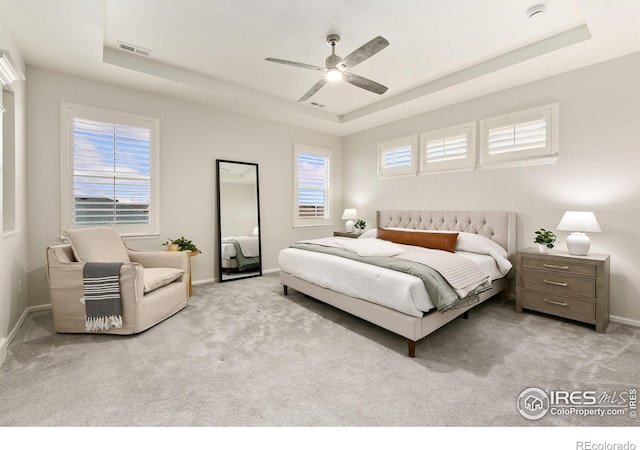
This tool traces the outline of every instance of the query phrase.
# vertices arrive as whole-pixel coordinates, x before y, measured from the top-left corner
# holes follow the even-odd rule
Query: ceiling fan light
[[[331,68],[326,72],[325,77],[327,81],[336,81],[341,80],[343,76],[341,71],[339,69],[335,68]]]

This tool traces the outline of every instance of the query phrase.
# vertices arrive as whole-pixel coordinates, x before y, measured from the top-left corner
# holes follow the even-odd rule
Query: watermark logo
[[[530,387],[521,392],[517,400],[517,409],[522,416],[530,420],[539,420],[547,414],[559,416],[575,415],[582,416],[626,416],[633,420],[637,417],[637,389],[633,388],[625,391],[599,392],[592,390],[577,390],[573,391],[559,390],[551,390],[545,391],[541,389]]]
[[[548,412],[550,405],[549,397],[544,391],[538,388],[527,388],[519,395],[517,402],[517,408],[521,415],[526,418],[532,420],[536,420],[542,418]]]

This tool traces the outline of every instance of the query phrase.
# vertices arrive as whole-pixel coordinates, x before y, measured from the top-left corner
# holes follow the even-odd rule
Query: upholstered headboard
[[[414,229],[419,230],[435,230],[467,232],[482,235],[496,242],[507,250],[510,257],[516,253],[516,213],[508,212],[464,211],[439,211],[383,210],[377,212],[377,226],[383,228],[389,227]]]

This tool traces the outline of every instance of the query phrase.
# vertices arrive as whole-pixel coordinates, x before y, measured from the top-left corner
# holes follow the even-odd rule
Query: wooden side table
[[[516,312],[522,312],[524,308],[596,325],[595,332],[604,333],[609,322],[610,270],[610,256],[603,254],[590,254],[586,256],[571,255],[567,252],[554,250],[547,254],[539,252],[538,248],[526,248],[516,253]]]
[[[335,238],[336,237],[342,237],[357,238],[361,235],[360,234],[353,232],[352,233],[346,232],[335,232],[335,230],[333,234]]]
[[[191,257],[199,255],[201,253],[200,250],[193,250],[195,251],[191,251],[188,253],[189,259],[189,276],[188,293],[188,297],[192,297],[192,286],[191,265]]]

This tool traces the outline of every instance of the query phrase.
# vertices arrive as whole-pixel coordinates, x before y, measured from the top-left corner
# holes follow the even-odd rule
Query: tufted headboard
[[[506,249],[511,258],[516,252],[516,213],[508,212],[464,211],[438,211],[382,210],[377,212],[377,226],[381,228],[391,227],[400,228],[407,228],[419,230],[431,230],[458,231],[478,234],[493,240]]]

